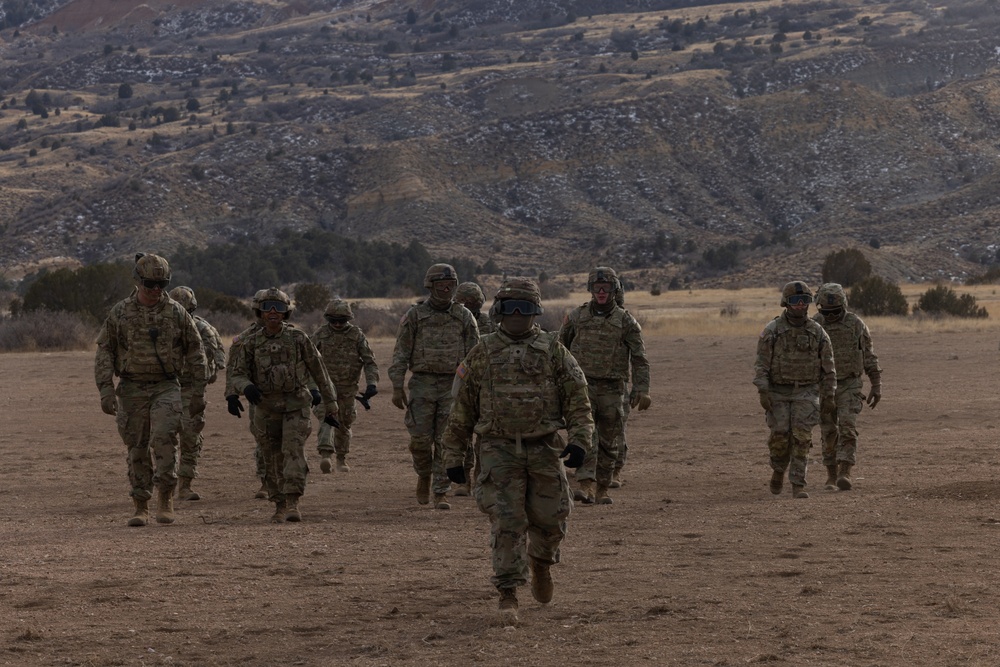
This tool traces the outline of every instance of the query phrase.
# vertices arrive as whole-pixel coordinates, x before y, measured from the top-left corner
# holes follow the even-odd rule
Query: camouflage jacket
[[[113,376],[147,382],[178,378],[185,366],[189,369],[192,384],[205,384],[209,375],[201,337],[193,319],[181,305],[164,294],[156,304],[147,307],[139,304],[137,294],[133,293],[112,308],[98,335],[95,368],[96,384],[102,391],[113,386]]]
[[[871,378],[877,376],[880,382],[881,372],[877,357],[873,349],[873,344],[870,332],[866,324],[855,313],[847,311],[839,319],[828,322],[822,313],[817,313],[811,318],[822,326],[831,339],[836,367],[837,380],[859,377],[863,372]]]
[[[483,312],[481,310],[472,312],[478,327],[480,338],[481,339],[490,333],[493,333],[496,329],[495,325],[488,314]]]
[[[349,323],[339,330],[327,324],[320,327],[312,334],[311,339],[322,356],[329,375],[335,386],[342,391],[346,387],[357,385],[360,374],[363,369],[367,385],[377,385],[379,380],[379,371],[374,355],[362,330],[353,324]]]
[[[802,326],[795,326],[788,321],[787,316],[784,312],[765,326],[758,341],[753,384],[761,391],[767,391],[777,385],[792,385],[802,387],[816,387],[822,397],[832,396],[836,389],[836,373],[832,343],[829,336],[819,324],[807,318]]]
[[[192,315],[194,321],[202,342],[207,362],[208,382],[211,383],[215,381],[218,371],[226,366],[227,355],[219,333],[212,325],[203,318],[197,315]],[[186,364],[182,369],[179,376],[182,386],[192,383],[193,377]]]
[[[447,310],[437,310],[424,301],[411,306],[401,319],[397,335],[392,362],[388,370],[388,374],[394,389],[403,387],[407,369],[415,373],[453,374],[459,363],[479,341],[478,327],[470,310],[455,302]]]
[[[536,326],[527,338],[514,340],[501,331],[487,335],[469,354],[456,371],[453,393],[455,399],[443,440],[445,467],[461,466],[473,433],[517,441],[518,437],[540,437],[566,427],[569,442],[589,450],[594,427],[584,374],[574,358],[553,333],[544,333]]]
[[[284,322],[280,331],[271,335],[262,327],[245,339],[240,347],[233,365],[231,382],[234,389],[242,393],[248,385],[253,384],[263,393],[263,399],[260,406],[272,412],[291,412],[311,405],[311,396],[308,388],[311,379],[316,384],[322,397],[326,413],[337,414],[336,392],[324,365],[322,357],[305,332]]]
[[[567,316],[559,332],[560,342],[569,349],[584,371],[588,379],[618,379],[628,381],[631,376],[633,390],[648,393],[650,381],[649,364],[645,351],[640,325],[629,312],[617,305],[606,314],[598,314],[591,301],[571,311]]]
[[[258,321],[248,327],[233,338],[230,346],[226,366],[226,381],[223,395],[227,397],[239,394],[238,390],[232,385],[233,370],[236,360],[245,341],[251,337],[262,328],[262,324]]]

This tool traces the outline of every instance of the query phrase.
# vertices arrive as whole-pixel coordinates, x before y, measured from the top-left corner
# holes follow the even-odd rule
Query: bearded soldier
[[[176,496],[181,500],[198,500],[202,497],[190,487],[197,474],[197,466],[203,444],[202,430],[205,424],[205,385],[194,382],[190,370],[185,366],[181,371],[179,377],[181,386],[182,408],[180,438],[180,461],[178,469],[179,483]],[[181,304],[192,317],[202,340],[207,362],[208,384],[216,382],[218,370],[224,368],[226,363],[226,353],[219,334],[215,328],[203,318],[194,314],[197,304],[195,293],[190,287],[178,286],[170,291],[169,295],[172,299]],[[202,407],[198,411],[191,410],[191,404]],[[200,390],[201,396],[195,395]]]
[[[640,325],[630,313],[617,304],[614,297],[618,280],[616,272],[608,267],[597,267],[588,276],[587,287],[592,296],[591,301],[568,314],[559,332],[560,341],[575,357],[586,375],[595,428],[595,442],[588,450],[587,459],[576,475],[579,486],[574,498],[586,504],[610,504],[614,501],[608,495],[618,457],[617,448],[624,431],[623,395],[631,373],[632,388],[628,398],[630,406],[641,411],[648,409],[651,403],[649,393],[650,375]]]
[[[404,421],[410,436],[409,448],[417,478],[416,496],[419,504],[428,504],[433,479],[434,502],[437,509],[451,509],[445,496],[450,486],[441,459],[441,439],[453,402],[451,390],[455,369],[479,340],[478,327],[470,311],[452,300],[458,284],[458,276],[453,266],[446,264],[435,264],[426,271],[424,286],[430,293],[429,298],[410,307],[400,321],[392,361],[387,373],[393,385],[392,404],[406,411]],[[407,369],[411,371],[408,397],[404,385]]]
[[[328,304],[324,314],[327,323],[316,330],[311,338],[322,357],[330,377],[337,391],[339,429],[333,429],[323,421],[324,416],[315,408],[316,416],[320,421],[318,432],[318,451],[321,458],[320,465],[322,473],[329,473],[332,469],[331,457],[335,455],[337,472],[349,472],[346,457],[350,450],[352,432],[350,428],[356,418],[356,397],[364,401],[364,405],[378,393],[379,370],[372,351],[362,330],[351,322],[354,316],[350,304],[343,299],[334,299]],[[362,370],[365,376],[366,384],[365,392],[358,397],[358,381]]]
[[[862,372],[867,375],[871,385],[867,398],[868,405],[874,409],[881,399],[881,371],[868,327],[855,313],[847,310],[847,297],[842,286],[836,283],[826,283],[817,290],[816,301],[819,312],[812,318],[824,328],[831,339],[836,363],[836,420],[823,420],[821,427],[823,442],[823,460],[828,472],[826,486],[827,490],[848,490],[852,489],[851,469],[856,463],[857,438],[857,418],[863,407],[866,398],[863,392]]]
[[[807,458],[811,443],[812,430],[820,420],[820,410],[829,416],[836,410],[835,395],[837,384],[833,350],[830,338],[820,325],[807,317],[808,307],[812,300],[812,292],[804,282],[794,281],[786,284],[782,290],[780,304],[785,311],[766,325],[758,341],[753,384],[758,388],[760,404],[764,408],[770,433],[768,445],[773,473],[770,483],[770,491],[776,495],[781,493],[786,468],[794,498],[809,498],[805,490]]]
[[[127,525],[135,527],[148,525],[148,503],[155,485],[158,491],[157,523],[172,523],[175,519],[172,497],[177,483],[176,465],[182,410],[181,386],[178,378],[184,368],[189,373],[192,391],[188,406],[188,419],[204,410],[204,387],[209,376],[201,337],[194,321],[182,305],[169,298],[166,291],[171,274],[167,259],[153,254],[138,254],[132,273],[136,288],[132,295],[113,306],[98,335],[95,374],[103,412],[116,416],[118,430],[127,448],[128,474],[135,511]],[[115,375],[121,378],[116,389],[114,384]]]
[[[545,333],[533,322],[542,312],[538,285],[528,278],[508,278],[502,283],[491,311],[499,320],[498,330],[484,337],[460,365],[454,379],[455,403],[444,440],[447,476],[458,485],[467,482],[465,456],[473,433],[479,436],[479,469],[474,490],[479,509],[490,517],[493,576],[491,580],[500,593],[499,611],[506,622],[516,622],[518,605],[516,587],[527,583],[530,566],[532,596],[540,603],[548,603],[554,594],[550,566],[560,561],[560,545],[566,533],[566,522],[572,503],[562,458],[567,457],[566,466],[578,468],[583,462],[592,437],[593,425],[585,378],[580,366],[554,333]],[[557,431],[566,428],[569,442],[566,446]]]

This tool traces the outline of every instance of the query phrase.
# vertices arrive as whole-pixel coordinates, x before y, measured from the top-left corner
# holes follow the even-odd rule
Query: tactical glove
[[[363,394],[366,399],[369,399],[373,397],[378,394],[378,390],[375,384],[368,384]]]
[[[408,402],[405,391],[402,387],[398,388],[394,388],[391,401],[393,405],[399,409],[404,409],[408,406]]]
[[[467,481],[464,467],[459,466],[446,469],[446,472],[448,479],[455,484],[459,485],[463,485],[467,483]]]
[[[643,411],[649,408],[651,404],[651,398],[647,392],[632,390],[630,397],[630,407],[639,411]]]
[[[261,391],[253,384],[249,384],[244,388],[243,393],[251,404],[255,405],[259,404],[263,397]]]
[[[320,392],[316,389],[310,389],[310,393],[312,397],[311,405],[315,406],[319,405],[322,401],[322,397]]]
[[[117,406],[115,392],[113,387],[102,389],[101,392],[101,403],[102,411],[106,414],[114,416],[117,412]]]
[[[226,397],[226,400],[228,404],[228,412],[232,415],[238,418],[241,418],[241,412],[245,409],[239,399],[238,395],[231,395]]]
[[[586,453],[582,448],[574,444],[568,444],[560,455],[560,458],[565,458],[565,467],[577,469],[583,465]]]
[[[340,429],[341,425],[333,413],[328,413],[324,419],[324,423],[336,429]]]
[[[867,402],[870,408],[874,409],[880,401],[881,397],[881,384],[876,384],[871,386],[867,399]]]
[[[769,392],[765,391],[759,391],[759,400],[761,407],[767,412],[771,412],[773,405]]]

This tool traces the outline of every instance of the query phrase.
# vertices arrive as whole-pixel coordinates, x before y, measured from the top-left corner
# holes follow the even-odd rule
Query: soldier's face
[[[518,310],[510,315],[502,315],[500,322],[500,327],[507,333],[512,336],[519,336],[529,331],[534,322],[535,316],[522,315]]]
[[[144,280],[139,282],[138,289],[138,299],[141,304],[149,306],[159,302],[162,296],[163,290],[166,285],[161,281]]]
[[[595,282],[592,286],[592,291],[593,297],[597,304],[602,306],[608,304],[612,297],[611,284],[607,282]]]
[[[285,317],[284,313],[278,313],[275,309],[271,309],[262,314],[262,318],[267,329],[272,332],[276,331],[280,329]]]
[[[434,298],[441,300],[450,300],[452,297],[457,286],[457,280],[451,279],[447,280],[437,280],[432,282],[431,293]]]

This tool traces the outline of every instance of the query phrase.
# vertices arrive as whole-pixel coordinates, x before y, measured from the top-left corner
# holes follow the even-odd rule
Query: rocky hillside
[[[508,271],[573,273],[599,262],[629,269],[639,286],[676,279],[703,284],[772,284],[793,276],[815,279],[829,250],[859,245],[880,274],[898,280],[961,278],[997,262],[1000,145],[1000,18],[991,2],[952,3],[946,10],[915,2],[752,2],[682,7],[658,0],[294,1],[175,0],[138,5],[110,0],[70,0],[13,25],[18,4],[6,0],[0,37],[0,269],[13,278],[45,266],[121,258],[138,249],[170,250],[251,236],[264,246],[282,229],[324,228],[355,237],[408,242],[415,238],[439,254],[490,257]]]

